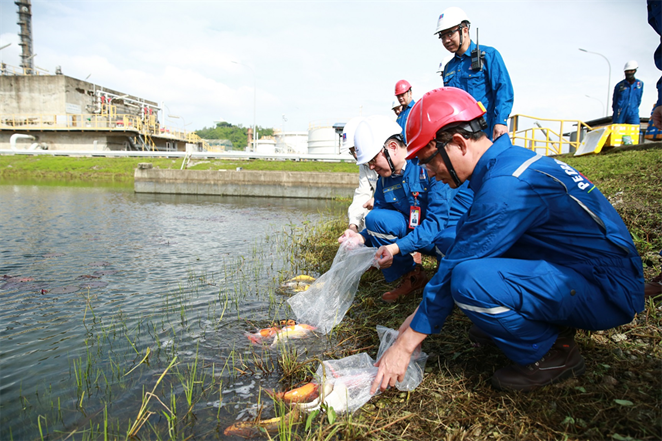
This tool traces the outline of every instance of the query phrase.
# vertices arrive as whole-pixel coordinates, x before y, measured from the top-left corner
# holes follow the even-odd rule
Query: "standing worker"
[[[514,99],[514,90],[507,69],[499,52],[492,47],[480,45],[480,54],[478,54],[477,45],[470,38],[470,20],[463,10],[457,7],[449,7],[439,17],[435,33],[439,38],[446,49],[456,55],[446,65],[442,74],[444,85],[459,88],[467,92],[484,106],[486,110],[485,118],[488,126],[484,132],[493,140],[508,132],[507,121],[512,110]]]
[[[348,209],[348,229],[357,232],[361,231],[364,227],[364,221],[365,217],[373,207],[373,195],[378,177],[377,173],[364,163],[359,166],[359,185],[355,190],[353,199]],[[354,142],[354,136],[356,128],[365,118],[361,117],[356,117],[347,122],[343,130],[342,137],[342,144],[343,148],[348,150],[355,159],[357,158]]]
[[[360,123],[355,132],[355,145],[358,163],[367,165],[379,174],[374,199],[374,207],[365,218],[366,229],[358,233],[348,228],[339,239],[339,243],[350,240],[379,248],[377,254],[381,259],[380,267],[386,281],[390,283],[402,277],[401,283],[394,289],[382,295],[382,300],[393,303],[399,298],[425,286],[428,279],[421,266],[416,264],[411,253],[416,252],[442,257],[455,239],[455,224],[471,205],[472,193],[466,184],[458,189],[453,189],[429,176],[422,167],[414,162],[406,160],[407,148],[400,136],[400,126],[385,116],[373,116]]]
[[[392,109],[397,117],[401,113],[402,109],[402,106],[397,99],[393,101],[392,105]]]
[[[643,93],[643,82],[635,78],[635,74],[638,68],[638,64],[634,59],[625,64],[624,69],[625,79],[621,81],[615,86],[613,96],[613,123],[618,124],[640,124],[639,109]]]
[[[402,129],[402,136],[406,144],[406,136],[405,129],[408,116],[411,109],[415,103],[413,99],[411,84],[405,80],[401,80],[396,83],[395,90],[395,95],[401,106],[401,108],[396,121]]]
[[[453,88],[440,88],[427,93],[417,102],[407,127],[409,138],[408,157],[418,156],[431,175],[455,188],[469,181],[475,195],[471,208],[457,224],[455,241],[441,261],[436,275],[426,286],[420,306],[401,325],[398,338],[377,363],[379,370],[371,388],[373,393],[403,379],[412,353],[429,334],[438,333],[456,304],[473,323],[468,337],[476,342],[496,345],[514,364],[496,371],[491,380],[495,387],[508,390],[531,390],[583,373],[587,367],[574,340],[575,329],[603,330],[629,323],[644,306],[644,287],[642,262],[626,226],[606,197],[582,174],[560,161],[511,144],[509,137],[503,136],[492,142],[482,133],[484,109],[466,92]]]

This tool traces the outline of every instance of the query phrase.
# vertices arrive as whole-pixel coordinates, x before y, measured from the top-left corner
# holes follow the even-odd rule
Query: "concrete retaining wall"
[[[277,197],[328,199],[336,197],[352,197],[354,190],[358,184],[358,173],[330,173],[263,171],[230,171],[164,170],[148,168],[137,168],[134,177],[134,190],[138,193],[151,193],[242,196]]]

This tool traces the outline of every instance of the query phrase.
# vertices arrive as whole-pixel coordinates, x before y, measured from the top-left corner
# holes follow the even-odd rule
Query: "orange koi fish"
[[[277,433],[281,424],[285,420],[290,420],[292,423],[299,419],[299,411],[295,408],[289,413],[283,416],[265,420],[247,421],[236,422],[224,430],[224,436],[236,436],[244,438],[250,438],[264,434],[264,432],[271,434]]]
[[[272,395],[277,398],[288,404],[295,403],[304,403],[309,402],[317,398],[319,394],[319,385],[315,383],[311,382],[300,387],[284,392],[273,393]]]
[[[282,334],[283,338],[298,338],[309,331],[315,329],[314,327],[303,324],[299,325],[293,320],[281,320],[279,323],[267,328],[264,328],[254,333],[245,333],[246,337],[254,344],[261,344],[267,339],[274,337],[278,338],[278,334]]]
[[[281,328],[275,335],[271,347],[275,346],[280,342],[284,342],[285,340],[305,337],[309,332],[315,330],[316,328],[312,326],[305,324],[295,324],[297,325],[288,326]]]

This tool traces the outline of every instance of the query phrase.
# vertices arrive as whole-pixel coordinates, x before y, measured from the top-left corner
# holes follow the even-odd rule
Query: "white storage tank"
[[[326,124],[322,123],[312,123],[309,125],[308,140],[308,154],[316,154],[339,155],[340,139],[331,123]]]
[[[261,139],[257,141],[256,146],[255,152],[262,154],[274,154],[276,151],[276,141],[273,139]]]
[[[275,148],[277,153],[290,154],[306,154],[308,150],[308,132],[283,132],[281,133],[274,133],[276,140]]]

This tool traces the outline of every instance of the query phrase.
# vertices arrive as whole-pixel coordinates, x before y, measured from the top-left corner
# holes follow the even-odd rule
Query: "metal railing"
[[[111,111],[102,114],[0,114],[0,129],[8,129],[32,131],[36,130],[57,131],[100,131],[127,132],[135,136],[141,136],[144,142],[143,149],[147,146],[150,150],[155,148],[153,137],[165,138],[177,141],[201,145],[205,149],[210,146],[195,133],[159,125],[154,115],[143,117],[131,114],[118,114]]]
[[[575,151],[581,143],[583,130],[589,131],[593,129],[581,120],[567,120],[540,118],[531,116],[518,114],[510,117],[510,132],[511,142],[515,145],[521,146],[547,156],[568,153]],[[521,129],[528,121],[531,127]]]
[[[5,63],[0,63],[0,75],[51,75],[48,70],[35,66],[31,68],[25,67],[20,67],[9,65]]]

